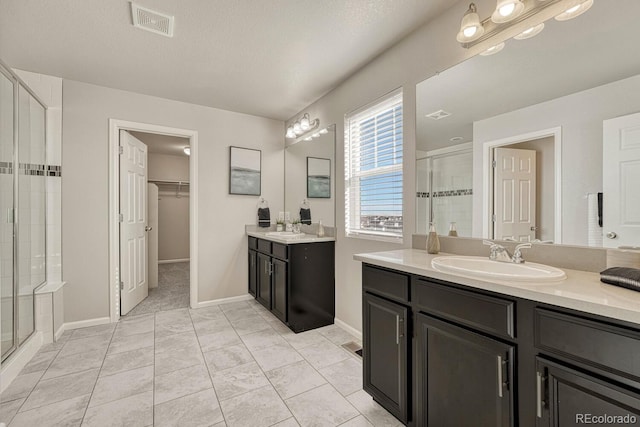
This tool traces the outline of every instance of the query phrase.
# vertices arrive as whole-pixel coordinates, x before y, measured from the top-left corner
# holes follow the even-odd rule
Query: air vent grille
[[[131,4],[133,25],[138,28],[140,28],[154,33],[163,35],[167,37],[173,37],[174,27],[174,17],[142,7],[132,2]]]
[[[425,117],[430,118],[434,120],[439,120],[450,116],[452,114],[443,110],[439,110],[432,113],[426,115]]]

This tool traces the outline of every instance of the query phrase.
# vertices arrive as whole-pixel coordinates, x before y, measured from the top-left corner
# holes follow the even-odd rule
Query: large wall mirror
[[[455,222],[460,236],[522,241],[613,247],[640,246],[640,119],[640,59],[633,45],[638,39],[635,21],[640,12],[640,3],[636,0],[596,1],[591,10],[572,20],[564,22],[549,20],[541,34],[526,40],[508,40],[503,51],[490,56],[476,56],[417,85],[417,175],[417,233],[425,234],[428,221],[435,221],[439,234],[447,234],[450,222]]]
[[[300,208],[310,209],[311,223],[316,224],[321,220],[323,225],[335,228],[335,124],[314,132],[307,139],[301,138],[296,142],[288,144],[285,150],[285,210],[290,212],[291,218],[300,218]]]

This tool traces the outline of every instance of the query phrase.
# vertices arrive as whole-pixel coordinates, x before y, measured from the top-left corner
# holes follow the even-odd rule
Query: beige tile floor
[[[158,264],[158,286],[155,288],[150,288],[148,296],[139,304],[130,311],[127,315],[129,317],[161,311],[182,308],[186,308],[189,306],[190,284],[190,262],[178,262],[180,263]]]
[[[296,335],[255,301],[247,301],[194,310],[183,308],[124,318],[118,323],[68,331],[58,342],[44,346],[0,397],[0,422],[8,423],[10,427],[27,426],[241,426],[397,426],[399,422],[370,398],[362,389],[362,364],[358,357],[342,348],[342,344],[356,339],[334,325]]]

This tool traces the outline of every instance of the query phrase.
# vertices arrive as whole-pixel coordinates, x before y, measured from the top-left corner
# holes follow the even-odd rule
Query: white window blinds
[[[403,125],[402,90],[400,89],[387,96],[382,100],[355,112],[345,116],[345,221],[347,236],[367,235],[393,239],[402,239],[403,225]]]

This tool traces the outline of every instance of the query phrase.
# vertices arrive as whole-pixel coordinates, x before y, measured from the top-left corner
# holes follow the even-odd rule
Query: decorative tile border
[[[18,169],[20,175],[37,176],[42,176],[61,177],[61,166],[50,165],[46,166],[42,164],[38,164],[20,163]],[[0,162],[0,174],[13,174],[13,162]]]
[[[462,196],[473,195],[473,189],[461,189],[459,190],[450,190],[440,191],[434,192],[432,197],[434,198],[447,197]],[[427,198],[431,197],[430,192],[417,192],[416,195],[417,198]]]

